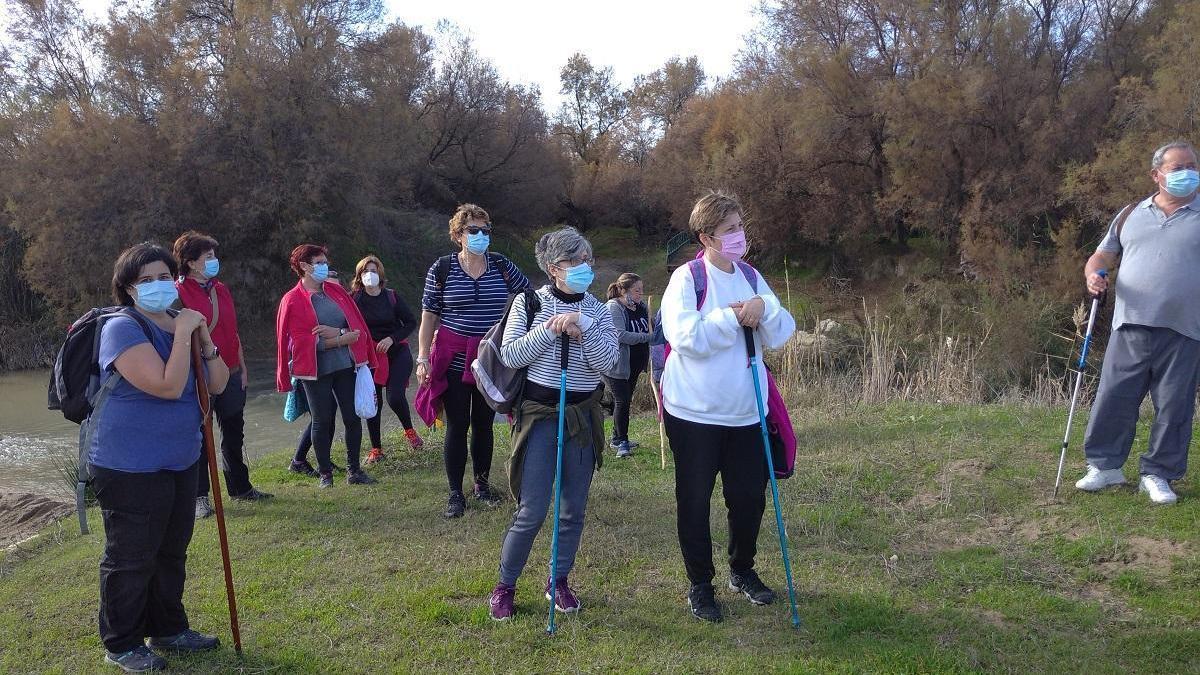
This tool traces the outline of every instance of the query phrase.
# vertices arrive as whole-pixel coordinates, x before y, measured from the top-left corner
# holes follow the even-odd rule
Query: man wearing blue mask
[[[1109,284],[1100,271],[1111,271],[1120,256],[1112,334],[1106,351],[1099,387],[1085,437],[1084,449],[1088,464],[1087,474],[1075,484],[1079,490],[1094,491],[1125,482],[1122,468],[1130,452],[1142,401],[1149,392],[1156,410],[1147,450],[1139,459],[1140,489],[1154,504],[1172,504],[1177,498],[1170,485],[1185,475],[1200,368],[1200,276],[1196,272],[1200,258],[1200,200],[1196,200],[1200,178],[1195,147],[1179,140],[1160,147],[1153,155],[1151,176],[1158,192],[1122,210],[1085,266],[1086,285],[1092,294],[1104,293]]]

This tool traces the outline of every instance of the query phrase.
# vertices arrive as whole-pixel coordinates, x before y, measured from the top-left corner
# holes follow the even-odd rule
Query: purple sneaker
[[[573,591],[567,583],[566,577],[558,581],[555,585],[554,600],[557,611],[567,613],[579,612],[581,604]],[[545,591],[545,596],[547,600],[551,599],[550,585],[548,580]]]
[[[491,594],[489,600],[490,615],[493,620],[498,621],[505,621],[511,619],[514,614],[515,586],[509,586],[501,583],[496,585]]]

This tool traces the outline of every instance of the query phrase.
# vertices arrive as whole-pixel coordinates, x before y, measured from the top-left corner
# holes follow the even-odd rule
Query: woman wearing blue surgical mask
[[[573,228],[568,227],[542,236],[535,248],[536,260],[553,282],[535,291],[538,304],[530,318],[525,294],[515,300],[504,333],[500,357],[508,368],[526,368],[523,396],[513,415],[510,487],[519,504],[502,543],[498,581],[489,599],[490,617],[500,622],[513,617],[516,585],[553,499],[558,443],[557,437],[562,363],[563,335],[569,336],[564,418],[571,421],[562,440],[561,509],[556,579],[546,579],[545,593],[548,599],[553,595],[558,612],[576,612],[582,606],[568,582],[584,526],[584,518],[593,472],[602,464],[604,432],[600,401],[600,376],[613,368],[619,353],[617,332],[607,308],[587,291],[594,279],[591,244]]]
[[[288,262],[301,280],[281,298],[276,321],[277,355],[276,386],[281,393],[291,391],[293,378],[301,382],[311,415],[311,437],[318,463],[319,488],[333,487],[331,453],[334,419],[339,409],[344,424],[347,456],[347,482],[352,485],[369,485],[376,481],[360,469],[362,425],[354,406],[356,370],[360,366],[376,367],[376,355],[364,333],[368,332],[365,320],[349,293],[331,278],[327,249],[313,244],[301,244],[292,251]],[[306,450],[303,446],[289,467],[292,472],[311,475],[315,472],[305,457]]]
[[[449,491],[444,518],[457,518],[464,514],[466,503],[463,487],[468,451],[468,428],[471,435],[470,445],[476,502],[494,507],[500,500],[490,486],[490,471],[492,462],[494,413],[476,387],[470,366],[480,341],[486,332],[502,318],[509,296],[530,287],[529,281],[517,266],[500,254],[489,252],[492,229],[487,211],[474,204],[462,204],[449,221],[449,235],[461,250],[436,260],[426,275],[418,340],[417,378],[419,387],[414,403],[417,413],[428,426],[440,415],[446,422],[444,457]]]
[[[100,565],[100,597],[99,628],[108,661],[132,672],[166,667],[166,661],[153,650],[194,651],[216,648],[218,639],[192,631],[182,602],[187,551],[195,525],[193,513],[201,451],[201,416],[195,377],[207,377],[209,391],[219,396],[225,388],[230,374],[201,314],[188,308],[172,314],[168,310],[177,299],[175,259],[164,248],[145,242],[123,252],[114,265],[112,284],[114,298],[125,309],[103,323],[98,344],[102,388],[111,391],[104,404],[96,408],[88,454],[96,497],[104,519],[105,546]],[[192,368],[191,342],[198,339],[206,373],[196,373]]]
[[[220,263],[216,255],[217,240],[195,231],[188,231],[177,237],[173,247],[174,256],[179,265],[180,276],[176,282],[181,304],[202,314],[213,340],[230,370],[233,383],[222,394],[213,396],[212,409],[221,432],[221,448],[227,492],[234,499],[251,502],[273,496],[255,489],[249,480],[249,471],[244,458],[244,414],[248,376],[238,329],[238,320],[232,296],[227,286],[219,281]],[[203,468],[200,472],[195,512],[197,518],[207,517],[213,514],[209,501],[209,472]]]

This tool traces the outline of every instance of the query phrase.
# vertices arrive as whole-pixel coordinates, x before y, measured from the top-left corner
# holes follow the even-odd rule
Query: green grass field
[[[661,470],[653,421],[641,418],[634,431],[643,446],[631,461],[610,459],[594,483],[583,545],[572,580],[585,609],[562,619],[557,637],[544,635],[546,602],[540,593],[547,566],[549,528],[545,528],[518,588],[516,621],[496,625],[487,617],[486,598],[496,579],[499,544],[514,504],[490,510],[471,504],[465,519],[443,521],[444,481],[436,436],[422,453],[393,452],[376,486],[317,490],[313,481],[286,473],[282,453],[256,465],[255,482],[278,497],[265,505],[232,504],[227,510],[246,656],[240,661],[230,645],[214,521],[200,522],[192,545],[186,601],[194,628],[219,633],[225,645],[214,654],[170,660],[172,669],[188,672],[747,672],[1200,672],[1200,496],[1194,476],[1178,485],[1181,501],[1175,508],[1152,508],[1130,488],[1084,496],[1067,484],[1060,503],[1049,502],[1063,413],[1022,408],[891,405],[797,414],[802,446],[796,477],[781,483],[804,628],[790,629],[786,602],[759,609],[719,588],[727,619],[720,625],[701,624],[685,610],[686,582],[675,538],[672,473]],[[103,536],[81,537],[70,519],[0,561],[0,672],[89,672],[105,670],[96,629],[97,567]],[[757,558],[761,576],[782,593],[785,584],[769,505]],[[722,570],[725,522],[719,497],[714,500],[714,555]],[[508,448],[501,434],[495,466],[502,467]],[[1075,449],[1068,478],[1075,480],[1081,461]]]

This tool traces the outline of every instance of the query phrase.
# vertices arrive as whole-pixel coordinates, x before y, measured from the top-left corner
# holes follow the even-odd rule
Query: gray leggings
[[[534,423],[527,440],[521,486],[521,499],[511,525],[504,536],[501,553],[500,582],[514,587],[526,563],[536,537],[551,508],[554,494],[553,486],[557,447],[557,419],[545,419]],[[565,579],[573,567],[583,528],[587,501],[594,469],[594,452],[590,432],[585,446],[567,440],[564,446],[558,558],[558,578]]]

